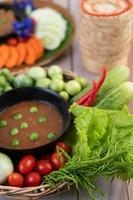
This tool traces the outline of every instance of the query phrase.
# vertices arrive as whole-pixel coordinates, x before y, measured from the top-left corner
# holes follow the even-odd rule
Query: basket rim
[[[130,0],[126,0],[128,4],[126,8],[118,12],[115,12],[108,14],[101,13],[103,14],[96,13],[98,14],[88,11],[84,6],[84,4],[88,1],[90,0],[82,0],[81,3],[80,8],[81,6],[81,10],[86,14],[89,14],[90,16],[101,17],[113,17],[118,16],[127,12],[132,8],[133,8],[133,2]]]
[[[54,187],[49,186],[51,185],[46,184],[34,187],[25,187],[21,188],[17,187],[5,186],[0,185],[0,196],[6,196],[11,198],[18,199],[17,197],[22,197],[23,200],[23,197],[28,198],[37,198],[37,200],[40,196],[41,198],[43,197],[54,196],[66,190],[70,190],[73,185],[72,183],[66,182],[59,182],[61,183],[57,183]]]

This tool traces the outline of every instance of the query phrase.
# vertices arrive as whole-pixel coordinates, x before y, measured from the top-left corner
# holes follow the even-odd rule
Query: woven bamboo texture
[[[133,34],[132,28],[133,22],[133,7],[130,8],[130,9],[120,15],[112,16],[106,17],[108,16],[93,16],[87,13],[82,10],[80,28],[80,43],[83,60],[84,64],[86,68],[93,72],[99,73],[101,70],[101,65],[105,65],[109,68],[122,64],[122,65],[127,64],[128,55],[131,47],[131,43]]]
[[[13,199],[19,200],[19,199],[23,200],[34,199],[32,200],[37,200],[41,198],[46,198],[51,196],[56,195],[64,191],[69,190],[71,189],[72,183],[62,182],[58,184],[53,188],[52,188],[48,185],[46,185],[46,184],[35,187],[30,187],[20,188],[1,185],[0,186],[0,196],[6,196]],[[76,76],[73,72],[69,71],[64,71],[63,74],[64,74],[64,78],[67,82],[67,80],[72,80]],[[17,71],[19,70],[13,72],[14,75],[22,74],[26,73],[29,69],[30,68],[25,68],[20,71]],[[49,69],[46,67],[43,69],[47,71]]]

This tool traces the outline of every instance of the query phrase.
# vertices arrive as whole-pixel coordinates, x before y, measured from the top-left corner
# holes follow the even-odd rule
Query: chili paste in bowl
[[[18,88],[20,89],[15,89],[4,94],[0,98],[0,133],[1,137],[0,142],[0,149],[4,151],[21,152],[36,151],[45,150],[50,147],[50,145],[57,141],[61,137],[68,127],[70,122],[70,115],[69,115],[67,102],[57,94],[48,90],[37,88]]]

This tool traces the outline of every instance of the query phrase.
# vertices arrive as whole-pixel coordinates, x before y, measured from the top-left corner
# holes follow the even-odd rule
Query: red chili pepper
[[[93,86],[91,90],[88,91],[90,92],[87,92],[84,96],[80,98],[77,102],[79,105],[87,105],[87,102],[90,102],[92,99],[94,95],[95,90],[97,89],[96,88],[96,83],[97,82],[93,81]],[[95,89],[94,91],[94,89],[94,87]]]
[[[106,77],[107,71],[105,67],[103,67],[102,75],[98,82],[96,83],[97,82],[93,81],[93,86],[91,90],[90,90],[84,95],[79,99],[78,98],[77,102],[79,105],[90,106],[93,104],[96,98],[97,94],[103,83]]]
[[[76,101],[79,105],[83,105],[87,100],[90,96],[91,98],[91,93],[93,92],[92,88],[91,90],[88,91],[90,92],[88,92],[79,99]]]
[[[93,86],[92,91],[90,96],[84,104],[84,106],[91,106],[95,100],[96,99],[97,91],[97,85],[95,81],[93,81]]]
[[[101,87],[106,77],[107,71],[107,70],[105,66],[103,66],[102,75],[97,84],[97,90],[98,92]]]

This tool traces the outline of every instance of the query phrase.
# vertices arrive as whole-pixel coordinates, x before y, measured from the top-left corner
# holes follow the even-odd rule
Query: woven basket
[[[82,9],[81,21],[80,26],[81,33],[80,34],[80,43],[83,60],[85,67],[89,70],[95,73],[100,73],[103,65],[105,65],[109,68],[111,68],[118,65],[127,65],[128,55],[131,47],[131,43],[133,34],[132,28],[133,16],[133,7],[131,6],[128,10],[118,15],[108,16],[100,16],[92,15],[86,12]]]
[[[42,185],[35,187],[31,187],[19,188],[7,186],[0,185],[0,196],[6,196],[6,197],[18,200],[20,199],[22,200],[26,200],[31,199],[36,200],[41,198],[45,198],[57,195],[62,192],[67,191],[65,190],[70,190],[72,185],[71,183],[63,182],[60,183],[55,186],[57,187],[52,188],[48,185]],[[66,81],[74,79],[75,75],[76,76],[73,72],[69,71],[64,71],[63,74],[64,74],[64,78]],[[20,71],[13,71],[14,76],[15,75],[22,74],[28,71],[29,69],[30,68],[26,68]],[[48,68],[47,67],[43,68],[47,71]]]

